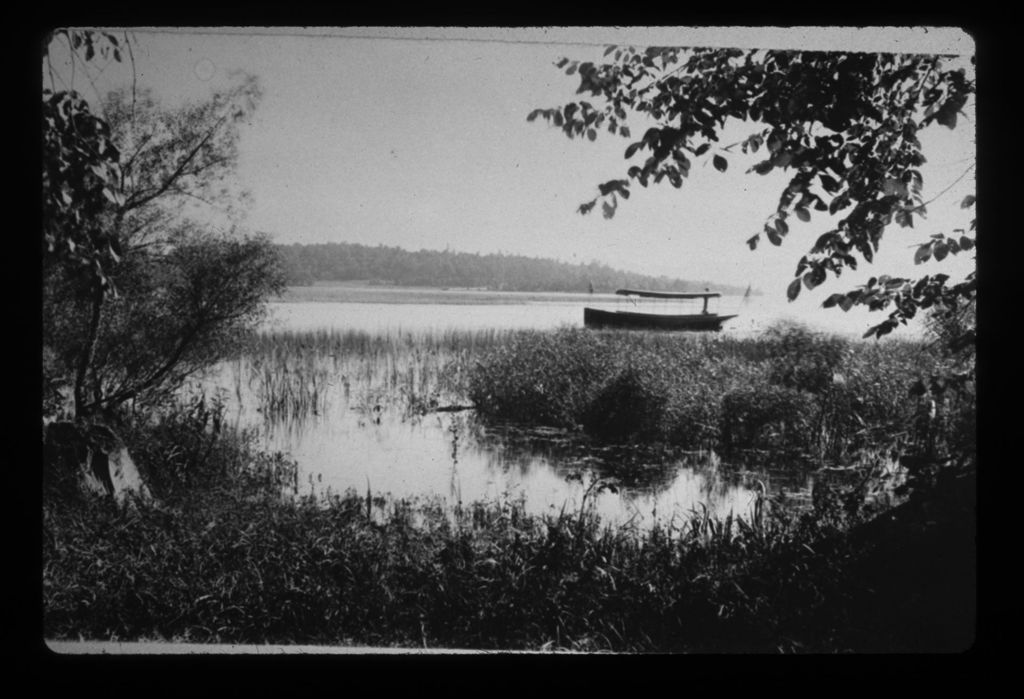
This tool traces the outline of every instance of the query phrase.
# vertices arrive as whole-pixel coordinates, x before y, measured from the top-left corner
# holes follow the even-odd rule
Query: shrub
[[[647,365],[637,367],[631,366],[624,369],[600,389],[586,407],[582,421],[587,432],[603,438],[614,440],[641,438],[659,438],[663,436],[662,423],[669,397],[665,378]]]
[[[799,389],[771,384],[762,384],[736,388],[725,395],[722,402],[722,441],[725,448],[809,447],[812,442],[812,427],[817,410],[817,404],[814,394]]]
[[[594,394],[612,371],[609,349],[593,334],[570,331],[559,331],[555,333],[527,332],[514,335],[509,343],[485,354],[470,376],[468,394],[479,411],[494,418],[573,428],[578,424]]]
[[[848,343],[841,338],[827,336],[812,332],[799,325],[780,323],[768,329],[764,335],[771,352],[769,381],[774,384],[819,394],[832,384],[835,372],[848,356]]]
[[[296,465],[279,454],[267,454],[256,450],[256,432],[238,430],[225,425],[223,401],[218,397],[211,398],[200,393],[185,401],[166,405],[143,417],[126,417],[121,431],[127,446],[153,494],[161,500],[181,500],[237,488],[249,495],[280,494],[282,489],[295,485]]]

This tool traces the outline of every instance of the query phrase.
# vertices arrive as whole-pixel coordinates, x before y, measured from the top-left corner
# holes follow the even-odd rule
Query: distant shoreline
[[[548,303],[563,301],[569,303],[585,302],[589,299],[605,302],[621,298],[611,293],[601,293],[545,291],[501,291],[478,288],[456,288],[388,286],[356,282],[329,282],[308,286],[288,286],[284,294],[272,300],[282,303],[313,303],[320,302],[353,303],[422,304],[474,304],[478,305],[544,302]],[[761,295],[755,291],[751,295]]]

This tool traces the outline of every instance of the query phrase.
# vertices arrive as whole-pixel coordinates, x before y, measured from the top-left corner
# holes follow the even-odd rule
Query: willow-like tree
[[[231,226],[245,198],[233,183],[241,128],[256,107],[260,92],[254,79],[243,75],[234,86],[197,103],[167,108],[150,92],[131,90],[115,91],[100,102],[98,114],[74,89],[57,90],[52,80],[43,93],[43,329],[50,408],[60,415],[60,389],[70,388],[73,418],[102,421],[126,401],[155,401],[171,393],[186,377],[224,357],[261,317],[268,296],[282,288],[283,278],[276,253],[267,239],[241,233]],[[130,44],[110,33],[61,29],[50,42],[65,42],[68,54],[82,72],[98,57],[120,62]],[[225,214],[217,225],[209,215],[193,215],[192,204]]]
[[[645,187],[665,181],[680,189],[696,164],[704,160],[723,173],[737,150],[763,156],[749,171],[761,176],[778,169],[792,174],[762,228],[746,242],[754,250],[763,237],[780,246],[793,220],[811,224],[815,211],[842,216],[819,235],[809,252],[800,258],[786,295],[795,300],[802,287],[814,288],[846,268],[856,269],[859,258],[871,262],[889,225],[910,227],[927,212],[920,167],[926,160],[917,134],[934,123],[952,129],[976,86],[964,68],[952,66],[953,56],[867,53],[653,47],[645,49],[608,46],[603,64],[561,59],[556,66],[580,77],[577,94],[590,94],[596,103],[580,100],[559,108],[535,109],[527,117],[531,122],[540,116],[570,136],[595,140],[601,129],[631,140],[623,156],[630,161],[625,177],[599,184],[597,197],[578,208],[585,215],[599,204],[608,219],[635,184]],[[869,329],[865,337],[885,335],[923,309],[951,318],[972,307],[977,289],[974,271],[954,284],[946,274],[928,274],[915,279],[881,275],[848,292],[829,295],[823,305],[847,310],[857,303],[888,312],[886,319]],[[913,256],[918,264],[975,248],[975,221],[961,230],[937,231]],[[720,144],[721,133],[730,120],[750,126],[746,136],[733,144]],[[627,121],[637,117],[653,125],[635,142]],[[973,344],[973,330],[957,339],[960,344]],[[974,205],[974,195],[962,200],[964,209]]]

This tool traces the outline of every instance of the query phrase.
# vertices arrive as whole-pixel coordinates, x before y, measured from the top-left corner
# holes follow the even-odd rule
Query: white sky
[[[817,211],[809,224],[790,219],[791,233],[778,249],[764,240],[754,253],[743,242],[762,227],[791,173],[744,174],[755,160],[733,156],[725,175],[698,161],[680,191],[667,183],[645,190],[636,185],[613,219],[605,220],[598,209],[585,217],[575,213],[578,205],[595,197],[597,183],[626,176],[623,152],[630,141],[603,131],[595,142],[569,139],[541,119],[529,124],[525,118],[532,109],[561,106],[577,98],[578,76],[567,76],[552,65],[561,57],[600,62],[606,44],[762,47],[974,54],[973,40],[958,29],[686,28],[400,28],[237,28],[133,30],[136,80],[166,100],[201,99],[227,83],[230,72],[242,69],[257,76],[265,95],[242,138],[239,176],[254,198],[246,224],[282,243],[349,242],[487,253],[500,251],[579,262],[599,262],[644,273],[756,286],[766,293],[783,295],[798,259],[831,224]],[[875,264],[802,296],[798,303],[815,303],[874,274],[918,274],[939,269],[912,266],[913,245],[932,234],[966,226],[974,211],[961,211],[960,200],[975,189],[973,170],[929,206],[929,220],[913,230],[889,227]],[[929,161],[923,169],[926,201],[955,181],[975,161],[973,104],[953,132],[936,124],[920,135]],[[96,83],[100,90],[131,77],[123,67],[111,66]],[[962,274],[974,263],[963,255],[951,267]],[[643,125],[631,124],[634,140],[643,134]]]

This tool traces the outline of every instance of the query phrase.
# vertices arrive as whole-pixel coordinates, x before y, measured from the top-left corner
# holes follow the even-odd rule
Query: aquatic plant
[[[511,335],[506,343],[487,350],[472,365],[466,391],[484,419],[581,428],[598,438],[660,440],[688,448],[762,449],[787,447],[825,458],[837,458],[867,447],[889,444],[900,435],[918,441],[952,440],[954,434],[971,434],[974,407],[970,399],[942,403],[940,423],[933,419],[924,427],[916,417],[931,404],[908,393],[915,381],[935,373],[945,360],[913,339],[872,343],[819,335],[798,327],[780,327],[760,338],[699,337],[661,333],[594,332],[568,329],[552,333],[520,333]]]

